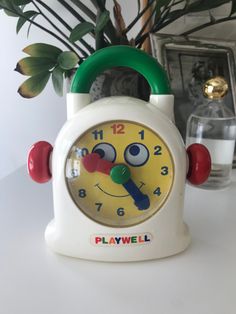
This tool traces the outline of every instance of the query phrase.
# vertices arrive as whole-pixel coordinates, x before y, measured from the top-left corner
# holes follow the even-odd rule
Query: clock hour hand
[[[92,153],[87,155],[82,158],[82,163],[84,167],[88,172],[92,173],[98,171],[96,172],[100,172],[109,175],[112,167],[116,166],[115,165],[114,163],[101,158],[101,156],[97,153]]]

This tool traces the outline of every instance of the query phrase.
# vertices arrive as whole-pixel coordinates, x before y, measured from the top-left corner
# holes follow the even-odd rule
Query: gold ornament
[[[203,95],[209,99],[217,100],[221,99],[227,94],[229,87],[227,81],[222,77],[218,76],[213,78],[212,78],[205,82],[204,86],[203,87]]]

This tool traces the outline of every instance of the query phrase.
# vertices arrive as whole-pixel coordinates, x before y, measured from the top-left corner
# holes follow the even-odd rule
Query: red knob
[[[189,156],[189,168],[187,176],[188,181],[192,184],[195,185],[199,185],[205,182],[208,178],[210,174],[211,168],[211,159],[210,154],[208,150],[204,145],[195,143],[195,144],[190,145],[187,150],[188,158]]]
[[[30,148],[30,150],[28,156],[28,172],[32,179],[37,182],[40,183],[44,183],[49,181],[52,175],[51,176],[50,165],[50,156],[53,149],[52,145],[49,143],[45,141],[40,141],[36,143]]]

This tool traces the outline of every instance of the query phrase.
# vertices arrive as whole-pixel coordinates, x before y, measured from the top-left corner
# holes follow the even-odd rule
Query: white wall
[[[18,73],[13,71],[18,60],[26,56],[20,51],[27,45],[37,42],[43,42],[57,44],[57,42],[37,29],[33,28],[29,39],[26,38],[26,29],[16,36],[15,27],[16,19],[8,17],[0,11],[0,40],[1,44],[0,55],[1,82],[0,87],[1,101],[0,106],[1,110],[0,115],[0,178],[9,174],[19,167],[26,163],[27,152],[31,144],[39,140],[46,140],[53,143],[58,132],[66,118],[66,108],[65,99],[56,96],[50,83],[42,94],[34,99],[28,100],[23,98],[17,94],[18,86],[23,82],[24,77]],[[225,39],[236,39],[236,28],[231,26],[236,24],[232,23],[228,26],[222,25],[194,34],[209,37],[221,37]],[[166,32],[177,34],[190,26],[192,26],[196,17],[192,17],[187,19],[183,19],[171,27],[167,28]],[[133,12],[137,12],[134,6],[134,1],[130,1],[120,0],[122,6],[124,17],[128,24],[131,19]],[[225,11],[225,6],[218,10],[218,15]],[[60,6],[58,10],[60,15]],[[196,19],[202,19],[201,16]]]
[[[45,36],[35,32],[33,36],[28,41],[24,32],[16,37],[15,24],[15,19],[6,16],[0,11],[0,27],[1,31],[0,36],[1,47],[0,52],[0,67],[1,71],[0,88],[1,101],[0,106],[1,110],[0,115],[0,178],[7,175],[25,163],[28,149],[36,141],[43,139],[53,142],[56,135],[65,119],[66,108],[64,99],[57,97],[53,91],[51,84],[47,87],[45,92],[38,97],[31,100],[23,99],[16,91],[25,78],[17,72],[13,71],[18,60],[25,55],[20,51],[26,46],[34,42],[45,42]]]

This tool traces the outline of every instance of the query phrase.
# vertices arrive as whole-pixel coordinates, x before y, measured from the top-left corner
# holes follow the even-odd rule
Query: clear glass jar
[[[233,159],[236,134],[236,122],[235,115],[224,105],[223,98],[227,92],[229,86],[222,87],[222,84],[227,84],[223,78],[216,77],[206,82],[204,86],[204,94],[208,97],[208,101],[204,104],[197,107],[195,111],[190,116],[187,123],[186,142],[187,147],[193,143],[200,143],[206,146],[210,152],[212,164],[210,176],[207,181],[199,186],[203,188],[214,189],[224,188],[229,185],[231,181],[232,163]]]

